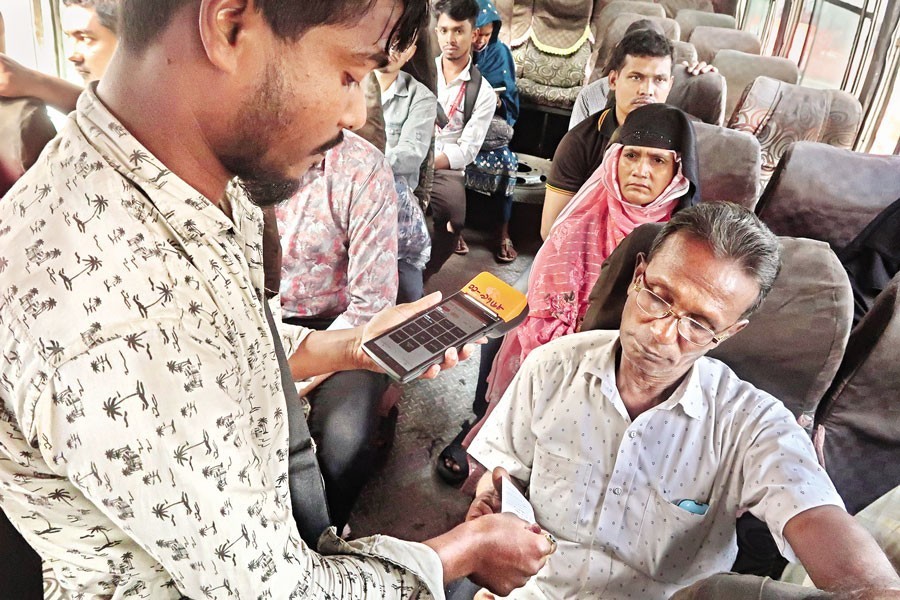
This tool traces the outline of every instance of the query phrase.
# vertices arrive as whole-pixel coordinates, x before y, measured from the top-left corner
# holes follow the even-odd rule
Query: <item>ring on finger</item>
[[[549,532],[545,532],[545,536],[551,546],[550,554],[554,554],[557,550],[558,544],[557,540],[553,534]]]

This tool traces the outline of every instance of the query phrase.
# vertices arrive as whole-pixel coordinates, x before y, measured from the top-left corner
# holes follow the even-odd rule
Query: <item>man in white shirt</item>
[[[437,272],[456,250],[465,221],[466,204],[464,169],[477,155],[487,133],[497,100],[491,86],[475,73],[471,55],[478,7],[475,0],[439,0],[434,6],[437,22],[436,30],[441,53],[437,59],[437,97],[447,121],[443,127],[439,127],[435,136],[435,174],[431,198],[434,222],[431,257],[426,266],[424,277],[426,281]],[[475,86],[479,90],[473,101],[467,102],[467,97],[471,98]],[[471,104],[471,113],[466,107]]]
[[[900,586],[900,580],[874,540],[844,511],[842,501],[818,462],[808,436],[779,400],[739,379],[724,363],[703,356],[722,341],[740,331],[771,288],[781,264],[778,240],[751,212],[731,204],[704,203],[677,213],[658,235],[647,257],[639,256],[618,331],[590,331],[561,338],[533,352],[469,449],[472,456],[494,471],[493,477],[509,476],[528,486],[537,522],[556,536],[560,548],[545,568],[512,598],[668,598],[675,590],[730,567],[736,555],[735,515],[746,509],[768,524],[784,556],[803,564],[818,587],[837,590]],[[467,518],[474,519],[499,510],[499,489],[488,472],[482,479]]]
[[[379,313],[366,325],[338,331],[273,330],[264,299],[261,205],[275,204],[296,190],[301,175],[341,140],[341,130],[360,128],[366,116],[360,81],[386,60],[388,48],[408,46],[426,14],[424,2],[376,0],[362,8],[352,0],[308,0],[303,3],[257,3],[250,0],[123,0],[119,45],[99,84],[90,84],[57,137],[0,204],[0,318],[5,330],[0,375],[0,508],[41,556],[67,594],[90,597],[181,598],[442,597],[444,582],[472,573],[492,587],[509,591],[539,569],[552,547],[536,528],[506,514],[480,525],[466,524],[421,544],[377,536],[345,544],[330,527],[302,538],[291,504],[311,496],[289,484],[290,442],[297,402],[287,404],[290,381],[340,370],[374,368],[360,348],[363,339],[432,305],[437,298]],[[290,337],[289,365],[278,338]],[[445,356],[444,368],[456,363],[456,351]]]

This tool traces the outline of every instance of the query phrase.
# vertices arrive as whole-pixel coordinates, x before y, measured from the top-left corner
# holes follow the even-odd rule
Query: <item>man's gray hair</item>
[[[703,202],[675,213],[655,237],[648,255],[648,263],[667,239],[679,231],[706,243],[716,258],[729,259],[739,264],[746,274],[755,279],[759,286],[759,293],[755,301],[745,312],[741,318],[745,318],[757,310],[773,286],[781,267],[781,245],[777,237],[754,213],[738,205],[727,202]]]

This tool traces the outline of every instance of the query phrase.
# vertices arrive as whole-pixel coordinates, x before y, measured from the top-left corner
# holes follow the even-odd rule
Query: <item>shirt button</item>
[[[628,434],[629,438],[633,439],[637,437],[637,432],[632,430]]]
[[[617,486],[612,490],[614,495],[621,495],[623,490],[622,489],[622,488]]]

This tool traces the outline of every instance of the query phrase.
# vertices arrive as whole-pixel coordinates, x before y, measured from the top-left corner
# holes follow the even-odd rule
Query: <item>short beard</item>
[[[274,65],[267,66],[265,78],[257,93],[242,104],[233,127],[235,132],[230,145],[219,157],[223,166],[238,178],[239,184],[246,192],[250,201],[260,207],[272,206],[289,198],[299,189],[300,182],[298,178],[288,177],[263,161],[270,146],[270,135],[283,132],[291,127],[284,113],[284,82]]]

